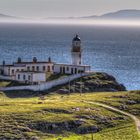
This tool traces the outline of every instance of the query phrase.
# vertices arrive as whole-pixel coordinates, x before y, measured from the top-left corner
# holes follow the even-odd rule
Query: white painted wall
[[[38,83],[47,81],[46,80],[46,73],[41,73],[27,72],[17,72],[15,78],[16,76],[15,80],[21,82],[27,82],[32,83],[37,82]]]
[[[29,66],[29,70],[32,71],[33,70],[32,67],[34,67],[34,70],[37,71],[43,72],[47,72],[49,71],[48,67],[50,67],[50,72],[53,72],[53,65],[55,64],[51,63],[32,63],[30,64],[26,64],[26,69],[28,72],[28,68]],[[45,71],[43,69],[43,67],[45,67]],[[39,69],[40,70],[37,70],[37,66]]]
[[[72,64],[75,65],[81,65],[82,61],[81,63],[82,59],[81,61],[81,52],[73,52],[71,53],[72,57]]]
[[[10,75],[8,76],[16,75],[16,72],[19,71],[28,71],[27,67],[28,68],[29,66],[31,72],[33,70],[32,67],[34,67],[34,71],[47,72],[49,71],[48,67],[49,69],[50,67],[50,72],[53,72],[53,65],[55,64],[51,63],[46,63],[48,62],[45,63],[31,63],[27,64],[29,63],[25,64],[22,64],[18,63],[20,64],[15,64],[12,66],[7,66],[9,65],[2,67],[1,65],[1,69],[4,70],[4,75]],[[45,65],[45,70],[43,70],[43,68]],[[39,69],[40,70],[37,70],[37,66]],[[14,70],[14,73],[11,71]]]
[[[4,73],[4,75],[10,75],[8,76],[16,75],[16,71],[20,71],[25,70],[25,67],[23,66],[17,66],[19,67],[15,66],[17,67],[13,66],[5,66],[3,67]],[[14,73],[12,72],[14,69]]]
[[[46,73],[33,73],[32,76],[32,82],[46,82]]]
[[[74,80],[81,77],[86,76],[92,74],[90,73],[84,73],[80,74],[72,75],[62,79],[59,79],[48,82],[43,83],[39,85],[22,86],[12,87],[0,88],[0,91],[4,91],[15,90],[25,90],[40,91],[47,90],[59,85],[65,84]]]

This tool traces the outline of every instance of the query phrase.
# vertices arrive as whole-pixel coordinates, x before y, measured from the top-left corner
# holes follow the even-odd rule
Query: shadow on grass
[[[44,93],[40,92],[36,92],[27,90],[20,90],[18,91],[5,91],[4,93],[7,97],[12,98],[27,98],[36,97]]]

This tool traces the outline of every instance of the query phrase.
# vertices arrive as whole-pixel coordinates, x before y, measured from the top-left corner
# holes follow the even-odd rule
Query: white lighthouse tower
[[[72,43],[72,49],[71,53],[72,57],[72,64],[75,65],[81,65],[81,55],[82,51],[81,46],[81,40],[79,36],[77,35],[73,38]]]

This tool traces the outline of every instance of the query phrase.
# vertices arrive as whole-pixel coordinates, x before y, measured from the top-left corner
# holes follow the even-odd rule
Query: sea
[[[124,26],[118,26],[84,25],[76,25],[52,24],[16,23],[0,23],[0,64],[4,61],[8,64],[12,63],[16,61],[18,57],[22,57],[22,61],[31,61],[33,57],[37,57],[38,61],[47,61],[50,56],[52,61],[60,63],[71,63],[71,46],[73,37],[77,34],[80,36],[82,43],[82,63],[85,65],[90,65],[93,71],[105,72],[109,74],[114,76],[120,83],[126,86],[127,90],[136,90],[140,89],[140,27]]]

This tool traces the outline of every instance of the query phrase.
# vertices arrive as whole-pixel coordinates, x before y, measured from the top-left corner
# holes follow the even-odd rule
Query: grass
[[[91,139],[96,140],[137,140],[139,139],[136,132],[135,131],[135,127],[133,123],[130,123],[126,124],[122,126],[114,127],[116,128],[107,129],[98,133],[92,134],[83,135],[81,136],[82,135],[77,136],[79,135],[74,135],[74,134],[68,137],[58,137],[57,139],[60,138],[62,138],[62,140],[93,140]],[[56,139],[55,137],[54,140],[56,140]],[[133,136],[132,134],[133,132]]]
[[[34,96],[38,93],[33,93],[30,91],[23,91],[15,92],[11,91],[13,92],[0,93],[0,127],[2,131],[0,131],[0,139],[5,138],[21,139],[22,138],[30,139],[35,136],[36,136],[42,140],[56,140],[60,138],[64,140],[78,140],[78,139],[82,140],[91,139],[92,133],[94,140],[138,140],[139,138],[133,121],[128,117],[95,105],[92,105],[88,103],[84,103],[83,101],[93,101],[102,102],[106,104],[109,104],[113,106],[118,107],[123,103],[127,103],[130,99],[136,102],[140,97],[139,91],[133,92],[125,92],[103,93],[90,93],[79,95],[81,94],[60,95],[55,93],[49,94],[45,96],[46,100],[45,103],[41,103],[38,96]],[[72,123],[80,119],[83,123],[79,126],[72,129],[68,130],[60,126],[59,128],[54,131],[48,130],[45,126],[49,124],[61,124],[63,127],[65,123]],[[84,134],[80,134],[76,131],[87,128],[94,126],[100,129],[97,133],[85,132]],[[127,105],[127,110],[125,111],[133,112],[134,109],[138,113],[139,111],[139,102],[131,105]],[[140,117],[139,114],[136,115]],[[20,95],[23,94],[24,96]]]
[[[46,81],[50,81],[58,79],[64,78],[70,75],[68,74],[56,74],[58,73],[54,74],[47,72],[46,75]]]
[[[101,93],[92,95],[92,93],[87,95],[89,96],[87,97],[85,94],[84,100],[86,97],[88,98],[91,97],[94,98],[89,100],[93,101],[102,102],[102,103],[110,105],[123,110],[130,113],[135,115],[139,117],[140,119],[140,109],[139,111],[140,105],[140,91],[129,91],[127,92],[117,92],[113,93],[115,92],[109,93]],[[97,97],[99,96],[100,98]]]
[[[0,80],[0,87],[7,87],[16,86],[20,86],[29,85],[25,83],[20,83],[16,81],[2,80]]]

